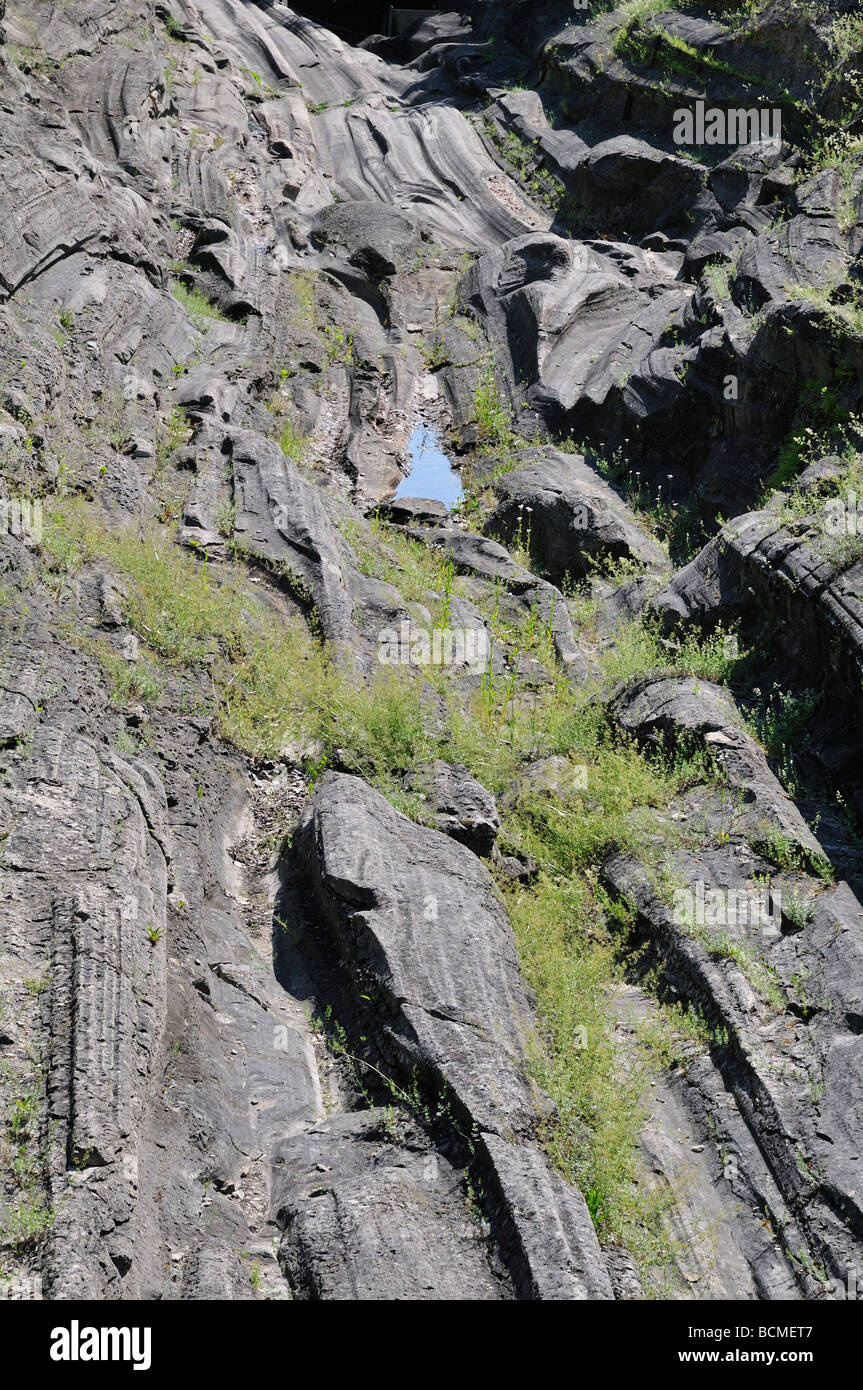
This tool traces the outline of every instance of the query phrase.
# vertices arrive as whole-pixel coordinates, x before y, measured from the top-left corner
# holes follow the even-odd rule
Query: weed
[[[189,288],[177,279],[171,281],[171,293],[183,308],[194,325],[200,332],[207,332],[212,322],[232,323],[230,319],[197,288]]]
[[[283,454],[299,465],[303,462],[308,441],[306,434],[290,420],[285,420],[279,435],[279,444]]]

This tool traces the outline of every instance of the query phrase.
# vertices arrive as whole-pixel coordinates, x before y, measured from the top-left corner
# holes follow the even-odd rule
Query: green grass
[[[513,707],[511,678],[503,677],[489,699],[480,690],[472,698],[449,691],[445,678],[431,678],[447,712],[442,729],[435,731],[424,716],[421,677],[382,677],[369,691],[356,685],[343,688],[329,710],[328,747],[339,747],[341,762],[361,774],[405,812],[421,818],[424,809],[401,791],[402,774],[437,757],[461,760],[504,805],[501,842],[506,851],[535,859],[539,877],[530,887],[501,885],[526,976],[537,997],[542,1037],[532,1059],[533,1074],[557,1104],[560,1120],[549,1128],[545,1139],[556,1167],[585,1192],[600,1236],[624,1242],[645,1269],[668,1266],[673,1256],[659,1199],[646,1197],[639,1182],[638,1135],[650,1058],[645,1054],[623,1073],[617,1051],[608,985],[622,973],[609,921],[617,912],[598,886],[595,867],[613,846],[649,857],[668,850],[667,829],[658,840],[656,814],[687,786],[711,775],[704,757],[649,758],[608,725],[602,704],[589,689],[574,687],[560,673],[532,707]],[[669,654],[654,633],[641,626],[608,665],[609,681],[663,664],[683,672],[722,675],[724,657],[694,641]],[[525,796],[515,807],[505,802],[527,760],[554,753],[587,770],[587,786],[568,807],[551,796]],[[550,662],[546,633],[535,631],[529,642],[526,619],[520,632],[496,622],[500,643],[513,641]]]
[[[21,1255],[39,1243],[51,1227],[54,1215],[47,1202],[43,1188],[43,1159],[40,1142],[40,1129],[43,1105],[41,1093],[33,1079],[28,1083],[7,1069],[6,1076],[13,1084],[13,1089],[0,1125],[0,1168],[3,1174],[5,1192],[0,1190],[0,1252],[4,1246],[16,1255]]]
[[[304,461],[308,440],[306,434],[290,420],[285,420],[279,435],[279,444],[283,454],[299,465]]]
[[[514,441],[522,442],[513,429],[512,411],[506,403],[497,381],[494,365],[488,364],[480,376],[475,389],[474,402],[474,419],[481,444],[488,450],[493,450],[511,447]]]
[[[293,327],[314,333],[317,332],[317,310],[315,278],[311,272],[291,271],[290,276],[291,291],[294,304],[292,318]]]
[[[338,325],[325,324],[322,330],[327,360],[331,363],[339,363],[350,364],[354,359],[354,340],[353,329],[345,329]]]
[[[614,56],[632,61],[635,65],[657,67],[668,76],[692,77],[703,82],[710,76],[728,78],[738,86],[753,87],[760,93],[771,92],[782,97],[790,107],[803,109],[803,104],[795,100],[787,89],[757,74],[743,72],[704,49],[698,48],[650,21],[663,13],[690,7],[674,0],[631,0],[617,8],[616,14],[624,21],[613,39]],[[722,16],[723,20],[734,17],[741,22],[741,7],[745,13],[744,23],[759,11],[755,3],[737,7],[728,7],[731,13]],[[717,11],[721,6],[715,3],[707,8]]]
[[[655,16],[675,7],[666,0],[628,0],[616,8],[616,18],[623,22],[614,39],[614,52],[619,56],[624,56],[632,39],[633,31]]]
[[[784,525],[791,526],[803,519],[811,519],[810,543],[841,572],[848,568],[863,555],[863,535],[856,510],[853,518],[856,529],[849,526],[846,533],[834,533],[828,528],[825,507],[835,498],[845,507],[850,494],[863,499],[863,418],[840,411],[833,394],[825,386],[815,399],[831,403],[824,406],[830,419],[844,416],[844,423],[820,426],[802,426],[788,436],[780,451],[778,466],[768,486],[787,489],[778,516]],[[827,456],[838,458],[840,466],[835,475],[804,491],[796,485],[797,476],[810,465]]]
[[[500,798],[515,785],[523,761],[538,754],[558,754],[587,769],[587,786],[565,807],[555,797],[531,795],[503,813],[502,842],[507,851],[534,858],[540,869],[531,887],[503,888],[525,974],[537,997],[543,1044],[533,1058],[533,1073],[558,1106],[559,1121],[549,1128],[545,1141],[556,1167],[585,1193],[600,1238],[621,1241],[634,1253],[643,1270],[668,1265],[672,1257],[660,1201],[646,1196],[639,1182],[638,1138],[651,1059],[642,1055],[623,1070],[616,1046],[610,984],[623,976],[612,929],[618,911],[597,885],[596,867],[613,847],[650,858],[659,843],[667,853],[668,839],[656,841],[656,813],[686,786],[708,774],[700,759],[649,760],[628,740],[608,727],[601,703],[562,682],[534,708],[509,717],[499,708],[489,718],[480,700],[472,714],[451,714],[451,755],[459,758]],[[634,668],[636,653],[655,652],[647,637],[634,642],[612,677]]]
[[[38,1244],[47,1235],[53,1223],[54,1215],[44,1196],[37,1192],[18,1199],[4,1208],[0,1206],[0,1244],[7,1245],[18,1255]]]
[[[843,382],[837,380],[832,384],[804,383],[797,413],[797,421],[784,440],[779,450],[776,469],[768,481],[766,490],[791,488],[791,496],[787,504],[786,516],[802,515],[811,504],[793,486],[799,474],[809,466],[828,456],[836,455],[851,469],[856,467],[861,454],[861,441],[863,437],[863,417],[849,414],[842,404],[839,389]]]
[[[836,879],[831,863],[823,856],[811,852],[797,841],[788,836],[777,827],[767,825],[755,840],[754,848],[767,859],[783,871],[811,874],[827,884],[832,884]]]
[[[152,706],[159,700],[164,688],[164,683],[155,664],[146,660],[128,661],[116,652],[106,640],[89,644],[85,649],[96,657],[107,676],[112,700],[118,704],[141,703]]]
[[[124,602],[124,618],[143,643],[140,663],[127,663],[103,642],[92,650],[104,667],[114,697],[158,701],[171,679],[184,671],[206,669],[208,694],[197,697],[211,703],[223,736],[254,757],[274,757],[287,739],[310,733],[310,709],[315,709],[316,691],[325,684],[329,662],[300,619],[274,621],[239,566],[227,574],[211,575],[206,561],[197,560],[174,544],[168,531],[160,527],[107,531],[89,505],[73,501],[53,508],[45,518],[43,549],[49,565],[57,571],[73,572],[95,556],[108,562],[127,583],[129,595]]]
[[[731,286],[736,275],[736,268],[727,262],[721,261],[714,261],[705,266],[704,273],[715,301],[720,305],[731,300]]]
[[[278,620],[259,602],[241,564],[216,572],[175,545],[167,529],[156,527],[108,532],[91,504],[67,500],[47,514],[43,549],[47,565],[69,572],[97,557],[126,581],[125,618],[144,646],[133,676],[112,648],[95,652],[118,696],[127,696],[123,682],[154,678],[157,700],[182,700],[182,678],[204,675],[221,735],[253,757],[275,757],[288,739],[319,740],[312,776],[333,761],[360,774],[402,810],[420,820],[428,812],[419,794],[404,791],[403,778],[438,757],[461,761],[500,800],[503,850],[535,860],[538,874],[532,886],[501,884],[527,979],[536,993],[541,1031],[530,1066],[556,1103],[561,1117],[544,1135],[552,1160],[565,1176],[580,1183],[601,1238],[623,1241],[647,1271],[669,1267],[674,1257],[660,1200],[647,1196],[638,1178],[641,1101],[656,1058],[640,1043],[624,1069],[618,1055],[609,987],[624,972],[617,945],[621,908],[608,900],[598,882],[597,866],[615,846],[654,864],[668,852],[669,829],[658,815],[687,787],[713,775],[705,754],[660,753],[650,757],[608,723],[602,696],[615,682],[662,669],[718,680],[734,671],[718,634],[707,642],[699,635],[670,647],[651,624],[634,622],[604,658],[600,684],[572,685],[555,665],[548,628],[531,613],[514,618],[500,594],[486,596],[486,616],[508,669],[487,677],[474,693],[454,688],[442,668],[386,670],[366,685],[335,662],[300,621]],[[364,571],[398,582],[405,597],[433,604],[440,621],[463,584],[443,555],[376,521],[347,531]],[[508,799],[527,761],[553,753],[588,771],[571,804],[534,794]],[[552,678],[531,700],[523,700],[516,672],[519,655],[537,656]],[[697,1020],[669,1019],[665,1026],[675,1035],[699,1030]],[[490,420],[500,418],[490,397]]]
[[[210,301],[204,293],[197,289],[189,289],[180,280],[172,280],[170,286],[172,295],[184,309],[194,326],[201,332],[207,332],[212,322],[232,323],[233,321],[221,312],[217,306]]]
[[[837,62],[843,62],[854,56],[863,54],[863,18],[859,15],[847,14],[836,18],[827,37],[833,59]]]
[[[543,206],[552,212],[566,214],[571,213],[575,206],[562,181],[548,171],[537,149],[539,142],[538,138],[528,142],[512,131],[502,132],[487,114],[482,121],[484,133],[500,155],[512,176],[520,182],[524,190],[534,203]]]
[[[782,287],[790,299],[822,311],[830,317],[841,334],[858,339],[863,338],[863,296],[857,286],[852,286],[839,275],[832,287],[822,288],[791,282]],[[834,298],[838,290],[848,293],[846,299],[838,301]]]
[[[357,567],[363,574],[390,584],[398,589],[406,601],[435,606],[429,595],[437,593],[442,595],[451,581],[451,568],[441,551],[427,546],[373,516],[363,525],[349,521],[340,524],[342,531],[354,551]]]
[[[179,407],[175,407],[169,412],[165,425],[160,425],[157,430],[155,444],[156,469],[161,471],[178,448],[187,443],[191,436],[191,429],[184,411]]]

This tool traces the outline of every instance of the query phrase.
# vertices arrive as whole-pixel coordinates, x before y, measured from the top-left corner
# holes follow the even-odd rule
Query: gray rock
[[[727,825],[733,824],[736,832],[763,841],[771,827],[777,829],[811,861],[827,863],[820,846],[804,819],[769,768],[764,752],[743,728],[731,696],[720,686],[694,678],[647,678],[625,687],[610,700],[609,711],[620,727],[648,743],[678,742],[691,735],[697,736],[721,770],[725,784],[738,793],[735,806],[727,812]]]
[[[512,541],[519,507],[532,506],[533,573],[481,529],[470,497],[457,522],[421,498],[388,515],[459,570],[448,608],[453,627],[543,630],[570,679],[586,680],[597,644],[623,643],[629,618],[659,612],[668,636],[730,616],[777,637],[791,689],[821,681],[827,697],[801,753],[801,791],[789,799],[718,687],[651,675],[602,700],[618,729],[647,747],[699,747],[723,773],[678,797],[649,856],[668,872],[726,890],[768,874],[784,905],[775,935],[739,928],[718,944],[680,930],[650,868],[620,853],[605,866],[605,885],[635,905],[636,936],[677,1000],[698,1003],[718,1032],[662,1082],[648,1141],[659,1160],[684,1109],[700,1124],[707,1213],[725,1215],[715,1289],[770,1299],[824,1295],[804,1266],[838,1275],[860,1263],[861,927],[859,854],[832,794],[860,806],[860,561],[824,538],[818,493],[836,474],[828,458],[803,475],[813,514],[784,524],[780,504],[732,524],[674,578],[622,498],[623,485],[711,519],[754,506],[788,433],[861,412],[863,349],[853,312],[863,238],[863,174],[850,163],[809,175],[804,110],[854,133],[859,52],[832,53],[825,20],[777,0],[741,28],[680,9],[639,20],[638,49],[620,41],[620,8],[562,27],[541,7],[495,0],[356,46],[281,4],[159,6],[146,33],[135,9],[71,0],[42,23],[0,0],[0,468],[3,499],[42,498],[48,536],[21,537],[0,525],[0,1115],[31,1109],[21,1163],[0,1173],[0,1252],[9,1290],[71,1300],[310,1298],[580,1299],[641,1296],[626,1251],[600,1252],[582,1195],[553,1174],[539,1141],[554,1116],[527,1073],[535,1021],[502,902],[467,838],[526,894],[541,866],[527,855],[496,858],[497,809],[460,768],[431,769],[431,809],[448,834],[408,823],[357,778],[325,779],[304,811],[322,746],[291,738],[274,765],[250,760],[220,739],[210,661],[198,666],[149,654],[129,575],[56,531],[55,510],[138,545],[155,525],[193,551],[210,584],[253,583],[274,624],[304,616],[360,684],[375,679],[381,631],[428,619],[432,597],[403,582],[365,518],[406,476],[412,422],[433,416],[477,485],[497,484],[496,536]],[[735,70],[784,87],[784,148],[739,147],[709,169],[655,144],[682,101],[743,101]],[[554,689],[535,647],[496,639],[484,671],[453,665],[447,699],[473,700],[489,669],[527,703]],[[577,635],[558,578],[625,557],[647,572],[621,586],[597,580],[598,628]],[[569,758],[526,765],[513,794],[580,804]],[[621,495],[553,447],[527,448],[544,429],[620,461]],[[699,81],[661,69],[670,35],[702,56]],[[309,1001],[344,1027],[329,1052],[308,1021]],[[476,408],[491,367],[502,396],[498,428]],[[443,727],[442,699],[429,683],[420,696],[426,731]],[[20,1200],[34,1223],[24,1243],[13,1232]],[[801,812],[825,809],[817,837]],[[719,1151],[740,1160],[732,1180]]]
[[[511,382],[555,424],[563,424],[581,399],[595,403],[604,399],[613,386],[621,386],[653,348],[655,337],[688,299],[687,289],[671,283],[672,274],[652,252],[613,243],[568,241],[548,233],[536,233],[513,240],[483,257],[466,278],[465,298],[483,317],[502,364],[506,362]]]
[[[510,1289],[502,1271],[495,1277],[479,1223],[469,1215],[462,1176],[431,1144],[415,1124],[383,1109],[332,1117],[322,1127],[281,1143],[274,1158],[273,1203],[283,1234],[279,1256],[295,1297],[320,1300],[496,1300],[507,1297]]]
[[[413,825],[359,779],[326,773],[303,820],[297,849],[328,927],[349,964],[351,975],[376,997],[381,1050],[408,1071],[414,1065],[431,1089],[446,1088],[461,1111],[485,1127],[515,1135],[532,1133],[537,1116],[525,1068],[525,1042],[531,1019],[509,926],[478,857],[446,835]],[[412,985],[418,950],[422,959],[421,981]]]
[[[344,654],[374,670],[377,660],[379,634],[410,619],[399,593],[391,586],[363,575],[355,566],[355,556],[330,516],[323,493],[303,477],[295,466],[273,442],[247,431],[229,436],[234,482],[234,532],[238,543],[274,567],[283,566],[303,600],[315,609],[326,637]]]
[[[803,923],[786,921],[785,910],[790,884],[784,885],[781,924],[773,917],[729,908],[717,926],[706,912],[703,924],[686,915],[632,855],[614,854],[603,868],[607,882],[636,905],[641,925],[662,952],[669,976],[681,991],[727,1029],[732,1045],[721,1061],[723,1073],[752,1136],[762,1148],[799,1236],[829,1267],[849,1257],[854,1238],[842,1232],[840,1214],[856,1204],[856,1143],[847,1124],[859,1103],[860,1074],[856,1063],[835,1072],[832,1064],[857,1030],[859,904],[846,883],[827,890],[814,877],[804,881],[802,896],[812,903]],[[726,790],[699,789],[681,800],[675,815],[702,815],[707,837],[702,850],[670,850],[664,869],[679,890],[694,886],[726,903],[729,890],[754,892],[755,874],[764,874],[764,859],[752,858],[750,843],[769,860],[770,848],[757,843],[758,825],[772,827],[798,844],[811,865],[828,863],[822,849],[767,768],[762,753],[735,724],[731,698],[716,687],[693,681],[662,679],[640,683],[617,697],[612,709],[624,728],[648,739],[667,737],[674,743],[698,734],[721,762],[727,785],[741,794],[729,812]],[[787,1031],[805,1019],[805,1046],[796,1051]],[[753,961],[770,970],[773,986],[769,1004]],[[731,952],[721,945],[722,933],[737,944]],[[778,1063],[779,1048],[792,1063],[790,1070]],[[775,889],[777,869],[766,869]],[[757,1186],[748,1199],[758,1206]]]
[[[449,515],[447,507],[441,502],[434,499],[418,498],[402,496],[379,505],[376,513],[394,524],[403,525],[441,525],[445,523]]]
[[[727,524],[690,564],[682,568],[651,604],[670,630],[679,620],[708,621],[720,614],[731,616],[752,611],[771,621],[774,633],[786,633],[788,648],[807,670],[817,669],[836,682],[844,700],[857,704],[863,676],[863,601],[859,560],[842,570],[830,552],[829,537],[818,513],[790,531],[773,511],[743,514]]]
[[[546,573],[559,582],[567,573],[580,577],[590,572],[592,562],[628,559],[660,572],[668,568],[668,559],[660,546],[638,524],[620,497],[585,463],[584,458],[547,448],[526,453],[524,467],[505,474],[494,484],[499,503],[486,524],[486,530],[504,540],[526,542]]]
[[[507,920],[484,867],[466,848],[438,832],[411,824],[378,794],[354,778],[328,773],[319,783],[299,831],[298,850],[316,907],[352,982],[355,1004],[367,1002],[380,1059],[405,1079],[413,1076],[432,1094],[447,1094],[462,1135],[478,1126],[491,1197],[490,1218],[517,1293],[523,1297],[611,1297],[611,1289],[583,1198],[552,1175],[534,1142],[541,1100],[527,1081],[524,1052],[532,1020]]]
[[[325,208],[317,217],[313,234],[324,244],[345,252],[350,263],[376,279],[394,276],[402,265],[413,260],[419,245],[419,235],[415,222],[395,208],[383,206],[376,200],[347,202]]]
[[[494,798],[468,771],[462,764],[450,764],[438,761],[432,767],[410,775],[406,783],[410,789],[423,791],[429,801],[436,827],[467,846],[482,857],[491,854],[500,825]]]

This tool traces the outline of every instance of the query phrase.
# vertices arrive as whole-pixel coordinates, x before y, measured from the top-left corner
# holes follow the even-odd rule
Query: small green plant
[[[191,432],[188,420],[181,407],[174,407],[169,413],[165,424],[158,428],[156,440],[156,464],[157,470],[161,470],[178,448],[188,442]]]
[[[0,1243],[5,1243],[15,1252],[19,1254],[31,1249],[42,1241],[48,1233],[53,1223],[54,1215],[45,1198],[41,1193],[36,1192],[24,1197],[5,1209],[0,1206]]]
[[[6,1118],[6,1124],[9,1132],[14,1142],[19,1144],[29,1136],[36,1120],[38,1111],[36,1094],[32,1091],[28,1091],[14,1098]]]
[[[450,624],[453,584],[455,568],[452,556],[448,553],[444,561],[444,597],[441,614],[437,625],[446,630]]]
[[[298,464],[303,463],[308,442],[306,434],[290,420],[284,420],[279,437],[279,445],[284,455]]]
[[[298,330],[305,330],[314,333],[318,332],[315,278],[312,273],[303,271],[291,271],[290,281],[295,305],[292,319],[293,327]],[[283,377],[288,369],[282,369]]]
[[[232,323],[230,319],[197,288],[189,288],[177,279],[171,281],[170,289],[173,296],[184,309],[194,325],[202,332],[208,332],[212,322]]]
[[[831,864],[825,857],[810,850],[776,826],[767,826],[756,838],[753,847],[767,859],[785,872],[811,873],[830,886],[834,881],[835,875]]]
[[[826,38],[834,61],[841,63],[855,56],[863,54],[863,18],[859,15],[848,14],[835,18]]]
[[[112,701],[120,705],[140,702],[146,706],[155,706],[164,692],[164,681],[154,663],[142,658],[131,662],[116,651],[107,641],[97,640],[81,645],[98,659],[109,680]]]
[[[439,302],[436,298],[434,308],[434,323],[433,332],[431,337],[422,336],[419,344],[428,371],[435,371],[446,364],[449,359],[441,323]]]
[[[795,929],[802,930],[814,919],[816,907],[816,898],[814,894],[805,894],[795,887],[790,895],[785,893],[782,902],[782,914]]]
[[[704,274],[714,299],[719,304],[727,303],[731,298],[731,287],[736,274],[736,267],[725,261],[714,261],[705,266]]]
[[[225,500],[221,503],[218,510],[217,521],[219,533],[226,538],[231,539],[234,534],[236,519],[236,508],[234,502]]]
[[[482,373],[477,383],[474,400],[474,417],[480,440],[484,445],[491,448],[510,443],[513,437],[512,422],[512,413],[506,405],[501,394],[493,365],[489,365]]]
[[[349,365],[354,359],[354,340],[353,329],[344,330],[341,326],[327,324],[322,331],[325,339],[327,360],[332,363],[340,362]]]

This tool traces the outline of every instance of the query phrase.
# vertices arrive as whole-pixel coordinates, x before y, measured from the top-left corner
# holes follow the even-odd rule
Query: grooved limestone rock
[[[530,1298],[611,1297],[611,1287],[582,1195],[553,1175],[534,1140],[540,1113],[548,1104],[526,1078],[526,1050],[534,1024],[507,919],[485,868],[469,850],[436,831],[416,826],[395,811],[385,799],[356,778],[328,773],[319,783],[299,831],[298,848],[316,910],[349,979],[355,1003],[374,1035],[380,1055],[404,1080],[415,1074],[431,1093],[449,1095],[462,1134],[478,1129],[490,1195],[492,1225],[519,1296]]]
[[[558,582],[567,574],[582,576],[590,572],[591,561],[630,559],[660,573],[668,568],[669,561],[659,544],[640,527],[622,499],[585,462],[583,457],[546,448],[525,453],[524,466],[503,475],[494,485],[500,501],[486,524],[486,531],[506,541],[525,540],[545,572]]]

